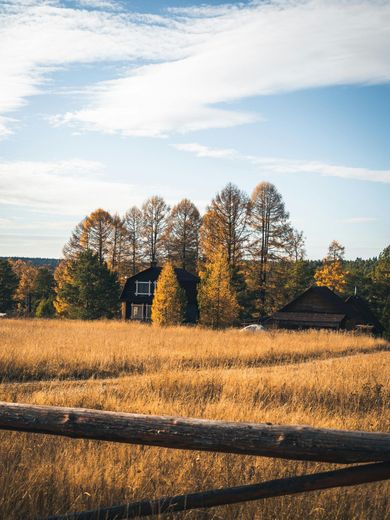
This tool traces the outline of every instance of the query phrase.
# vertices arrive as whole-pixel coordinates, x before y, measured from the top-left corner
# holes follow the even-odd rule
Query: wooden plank
[[[383,461],[390,460],[390,434],[312,428],[307,426],[286,426],[258,423],[240,423],[173,417],[132,414],[84,409],[14,404],[0,402],[0,429],[58,435],[75,438],[93,439],[170,448],[254,455],[290,459],[342,463]]]
[[[46,520],[111,520],[130,519],[194,509],[212,507],[281,496],[345,486],[351,486],[371,482],[381,481],[390,478],[390,463],[386,462],[352,467],[331,471],[270,481],[259,484],[220,489],[162,498],[157,500],[146,500],[134,503],[69,514],[61,516],[51,516]]]

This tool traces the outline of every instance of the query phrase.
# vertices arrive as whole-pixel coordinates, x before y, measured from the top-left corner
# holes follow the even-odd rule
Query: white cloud
[[[43,90],[49,74],[58,68],[72,64],[102,61],[128,61],[128,70],[120,77],[114,73],[110,80],[88,88],[89,104],[73,112],[59,115],[55,120],[109,133],[118,132],[128,135],[162,136],[175,132],[187,132],[207,128],[226,127],[256,121],[259,115],[232,108],[231,103],[247,97],[328,85],[384,83],[390,81],[390,3],[382,0],[291,0],[287,2],[277,0],[175,9],[168,10],[164,16],[121,12],[110,9],[118,5],[130,5],[109,0],[79,0],[90,9],[63,8],[60,2],[31,0],[5,3],[0,9],[0,77],[0,114],[7,114],[22,107],[28,97]],[[0,135],[10,131],[5,120],[0,123]]]
[[[329,164],[316,161],[292,160],[282,158],[266,157],[242,154],[236,150],[232,149],[216,148],[211,148],[198,143],[183,143],[171,145],[176,149],[194,154],[198,157],[204,157],[245,161],[255,166],[265,173],[275,173],[279,174],[298,173],[319,174],[319,175],[375,182],[390,183],[390,170],[380,170]]]
[[[197,18],[195,10],[185,19],[186,11],[178,23],[186,25],[189,33],[203,29],[201,41],[188,49],[188,55],[174,61],[170,60],[133,69],[127,76],[102,83],[92,91],[90,104],[85,108],[64,115],[62,122],[80,124],[90,129],[106,132],[120,132],[126,135],[141,135],[162,136],[175,132],[187,132],[209,128],[227,127],[257,121],[257,115],[232,108],[229,103],[248,97],[307,88],[333,85],[382,83],[390,81],[390,3],[381,1],[359,0],[348,2],[317,0],[256,2],[237,9],[225,9],[217,16],[201,12]]]
[[[18,0],[0,5],[0,137],[10,132],[4,115],[18,110],[25,104],[28,97],[43,92],[50,74],[59,68],[68,66],[75,63],[87,63],[103,61],[122,61],[176,59],[183,56],[188,45],[197,39],[187,34],[184,28],[171,28],[171,20],[162,20],[158,17],[146,17],[142,15],[110,12],[62,7],[58,2],[34,0]],[[97,2],[88,2],[91,7]],[[98,2],[103,7],[104,2]]]
[[[372,217],[351,217],[349,218],[343,219],[342,222],[349,224],[355,224],[368,223],[375,222],[379,219]]]
[[[61,215],[73,215],[82,216],[99,207],[112,208],[123,210],[135,202],[136,195],[133,186],[129,184],[111,182],[105,178],[103,165],[94,161],[70,160],[69,161],[51,162],[16,161],[0,162],[0,204],[19,206],[37,211]]]
[[[231,159],[236,159],[241,157],[239,153],[235,149],[212,148],[206,146],[198,143],[183,143],[181,144],[176,144],[170,145],[178,150],[192,153],[198,157],[220,158]]]

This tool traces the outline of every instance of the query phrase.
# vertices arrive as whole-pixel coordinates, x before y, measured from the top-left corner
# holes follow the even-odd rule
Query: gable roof
[[[341,298],[329,288],[324,286],[320,286],[312,285],[297,297],[295,298],[286,305],[279,310],[279,312],[291,312],[290,308],[297,303],[305,299],[312,294],[318,296],[322,299],[328,302],[332,308],[334,313],[341,314],[347,314],[347,308],[342,298]]]
[[[157,280],[163,268],[159,266],[152,266],[131,276],[132,277],[127,278],[120,296],[120,300],[125,300],[128,295],[130,286],[135,283],[138,278],[148,279],[152,281]],[[187,286],[194,286],[196,291],[196,286],[199,281],[199,278],[188,271],[184,269],[180,268],[174,268],[175,274],[180,285]]]

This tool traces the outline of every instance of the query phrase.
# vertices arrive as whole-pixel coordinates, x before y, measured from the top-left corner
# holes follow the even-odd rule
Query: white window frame
[[[152,295],[151,288],[152,282],[150,281],[140,281],[136,280],[135,283],[136,284],[135,295],[146,296],[150,296]],[[148,284],[148,287],[147,292],[140,292],[140,290],[139,288],[140,284]]]
[[[145,312],[144,304],[131,304],[131,319],[139,320],[142,321],[144,320]],[[135,308],[136,308],[140,310],[140,315],[137,314],[135,317],[133,312],[134,308]]]

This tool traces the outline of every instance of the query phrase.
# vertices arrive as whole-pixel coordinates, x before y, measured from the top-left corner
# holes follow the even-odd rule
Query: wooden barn
[[[151,317],[151,310],[154,292],[156,288],[158,278],[161,272],[162,268],[153,264],[150,268],[146,269],[127,279],[122,291],[120,298],[122,306],[122,318],[141,321],[150,321]],[[187,305],[186,306],[186,323],[196,323],[198,319],[197,290],[198,277],[183,269],[179,268],[174,269],[179,284],[185,292]]]
[[[357,330],[361,329],[374,334],[382,334],[383,328],[378,320],[373,314],[369,308],[368,304],[361,298],[357,296],[352,296],[344,300],[327,287],[312,286],[292,301],[270,317],[265,323],[267,327],[272,328],[295,329],[312,329]]]

